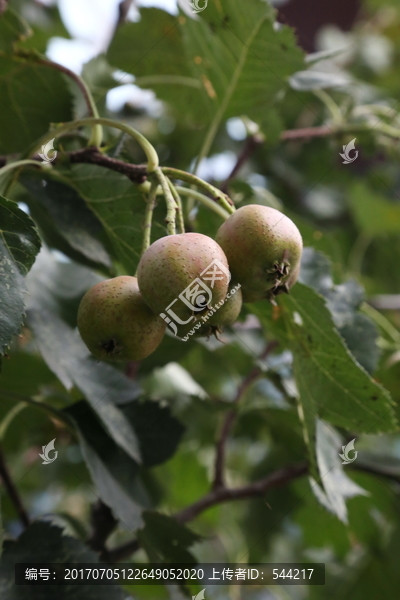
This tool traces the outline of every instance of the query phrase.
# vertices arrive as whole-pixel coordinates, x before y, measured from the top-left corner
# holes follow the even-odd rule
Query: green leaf
[[[364,551],[357,561],[353,564],[351,569],[341,570],[333,587],[331,583],[331,593],[327,590],[329,597],[335,597],[335,600],[362,600],[380,598],[397,598],[400,594],[400,581],[398,567],[400,552],[400,526],[396,521],[387,535],[388,542]]]
[[[0,353],[4,352],[14,335],[19,333],[22,323],[22,316],[24,311],[23,278],[31,267],[40,248],[40,240],[33,222],[28,215],[18,208],[17,204],[0,196]]]
[[[27,307],[33,306],[56,313],[74,327],[76,324],[77,312],[80,300],[89,288],[103,280],[101,276],[86,267],[71,262],[61,262],[44,246],[40,252],[33,267],[27,276],[26,281],[29,294],[27,301]]]
[[[348,523],[348,518],[345,500],[358,495],[369,495],[366,491],[351,480],[345,473],[339,455],[341,444],[340,438],[336,431],[318,418],[316,428],[316,453],[321,486],[311,477],[311,486],[315,495],[322,505],[339,518],[343,523]]]
[[[141,461],[136,435],[127,419],[115,404],[130,400],[138,396],[138,389],[136,385],[119,371],[110,365],[97,363],[90,357],[89,353],[78,335],[64,322],[54,314],[32,307],[27,313],[28,323],[34,333],[37,344],[42,355],[49,368],[55,373],[68,391],[75,385],[84,395],[101,420],[106,429],[118,445],[125,450],[130,457],[139,462]]]
[[[96,585],[67,585],[62,587],[50,585],[37,586],[34,590],[29,586],[15,586],[15,564],[24,562],[47,563],[99,563],[97,554],[75,538],[65,535],[60,527],[44,522],[39,521],[30,525],[20,536],[16,542],[8,542],[5,547],[0,568],[0,594],[3,599],[24,600],[35,598],[42,600],[53,600],[60,595],[62,589],[62,598],[66,600],[125,600],[126,596],[122,589],[115,585],[100,586]]]
[[[199,96],[202,86],[200,81],[193,75],[186,59],[181,32],[179,26],[179,19],[162,10],[154,8],[142,8],[140,12],[141,20],[137,23],[126,23],[118,29],[108,49],[107,57],[110,63],[126,72],[135,75],[135,84],[143,88],[152,88],[159,98],[165,100],[171,104],[172,109],[185,106],[185,112],[181,112],[180,117],[185,119],[187,114],[194,111],[201,114],[198,108]],[[123,77],[119,82],[124,83]]]
[[[36,217],[35,208],[37,202],[53,222],[53,226],[65,239],[72,248],[94,263],[99,263],[107,267],[111,267],[111,260],[101,240],[104,235],[102,224],[79,196],[73,188],[52,179],[43,180],[43,176],[33,173],[22,176],[20,180],[34,200],[28,201],[34,218]]]
[[[205,91],[203,103],[214,123],[226,118],[245,114],[255,121],[265,130],[268,122],[268,112],[274,104],[278,91],[285,89],[287,77],[302,67],[304,63],[302,52],[296,45],[293,33],[289,28],[282,26],[276,29],[274,25],[274,11],[269,4],[261,0],[249,0],[244,3],[233,0],[222,0],[209,4],[199,19],[186,19],[182,28],[183,38],[188,59],[197,78],[201,81]]]
[[[398,202],[391,202],[379,194],[373,191],[364,182],[358,182],[350,188],[349,198],[350,208],[354,218],[359,228],[367,235],[372,236],[394,233],[398,234],[400,229],[400,206]]]
[[[127,273],[131,274],[135,272],[141,254],[144,217],[146,203],[143,193],[138,190],[137,186],[122,175],[95,165],[86,165],[80,164],[71,166],[68,171],[64,171],[61,181],[70,185],[73,189],[71,193],[77,193],[86,203],[101,223],[108,237],[117,259],[124,267]],[[156,217],[152,233],[152,241],[166,234],[165,228]],[[54,179],[58,176],[54,174],[46,177],[47,181]]]
[[[93,479],[97,486],[104,502],[109,505],[130,530],[135,530],[142,525],[141,516],[142,506],[148,506],[150,502],[140,478],[138,463],[133,460],[111,439],[98,419],[86,402],[80,401],[63,410],[74,419],[78,429],[82,451]],[[168,407],[162,407],[159,403],[148,401],[136,401],[121,405],[121,410],[137,434],[143,465],[149,467],[165,462],[175,453],[183,432],[183,426],[172,416]]]
[[[310,248],[305,248],[303,253],[299,280],[312,288],[326,298],[329,309],[336,327],[346,342],[348,348],[360,364],[370,373],[374,371],[378,363],[380,352],[377,345],[378,331],[374,323],[364,314],[358,311],[364,300],[364,289],[354,280],[350,280],[339,285],[335,285],[332,278],[330,262],[325,255]]]
[[[145,511],[143,515],[145,527],[138,532],[138,539],[145,550],[151,562],[182,563],[194,563],[197,561],[188,550],[193,544],[201,539],[198,535],[194,533],[185,526],[177,522],[174,518],[152,511]]]
[[[277,125],[276,112],[271,118],[271,110],[277,93],[286,87],[286,78],[304,65],[302,52],[296,46],[293,34],[287,26],[274,30],[274,10],[263,0],[248,0],[245,4],[231,0],[221,0],[216,3],[210,3],[197,19],[182,16],[177,19],[158,9],[141,9],[141,22],[128,24],[120,28],[109,48],[108,57],[112,64],[137,76],[135,83],[143,87],[152,88],[161,99],[169,101],[181,116],[189,114],[201,122],[213,121],[217,127],[224,118],[246,114],[275,136],[279,133]]]
[[[100,99],[112,88],[118,87],[118,79],[114,78],[113,75],[115,71],[107,61],[104,55],[100,55],[95,57],[83,65],[82,73],[82,77],[91,89],[92,93]],[[122,78],[121,84],[126,83]]]
[[[71,101],[65,82],[61,73],[54,69],[21,59],[1,56],[0,61],[0,129],[2,133],[0,140],[0,154],[10,154],[20,152],[46,132],[49,128],[51,123],[55,123],[68,121],[72,119]]]
[[[138,464],[117,446],[107,434],[98,420],[86,406],[84,402],[79,402],[64,410],[72,417],[76,427],[82,454],[93,481],[103,502],[111,508],[116,516],[126,528],[133,532],[143,525],[142,515],[142,505],[146,500],[137,480],[138,470]]]
[[[316,417],[320,418],[335,425],[354,432],[375,433],[397,431],[397,425],[390,393],[376,382],[355,359],[349,351],[344,341],[336,329],[326,300],[311,288],[299,282],[291,290],[290,295],[279,299],[280,306],[278,312],[274,311],[265,303],[259,303],[252,306],[252,310],[259,318],[270,334],[275,336],[293,352],[293,366],[298,392],[298,411],[303,430],[304,438],[309,450],[313,476],[317,477],[315,442]]]
[[[181,423],[172,415],[169,406],[161,406],[158,402],[148,401],[136,401],[121,406],[122,411],[137,433],[142,458],[144,466],[151,467],[162,463],[167,460],[174,454],[184,432],[184,428]]]
[[[369,376],[367,372],[357,363],[346,347],[335,327],[324,299],[311,289],[298,282],[292,289],[289,297],[283,299],[283,318],[287,328],[289,341],[294,360],[294,372],[299,392],[299,415],[303,423],[305,440],[310,450],[314,463],[315,421],[317,416],[333,424],[352,431],[374,433],[396,431],[397,426],[390,394]]]
[[[15,12],[9,7],[0,16],[0,51],[10,53],[13,51],[14,43],[27,37],[32,33],[27,23]]]
[[[30,26],[33,31],[32,35],[27,39],[21,42],[18,46],[26,50],[32,50],[45,56],[48,46],[49,40],[53,38],[57,38],[72,39],[63,22],[57,5],[54,5],[37,3],[29,5],[29,11],[24,8],[18,1],[14,2],[11,0],[18,9],[22,9],[28,18]]]

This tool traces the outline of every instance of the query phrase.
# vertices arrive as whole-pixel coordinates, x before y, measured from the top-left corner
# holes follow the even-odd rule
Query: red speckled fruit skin
[[[164,335],[166,326],[163,320],[152,312],[143,299],[140,293],[136,277],[122,276],[100,282],[89,289],[81,301],[78,312],[78,328],[82,338],[86,345],[96,358],[116,361],[142,360],[154,351],[160,343]]]
[[[241,283],[244,302],[253,302],[267,297],[267,292],[275,286],[274,275],[267,272],[274,268],[274,263],[279,263],[286,259],[289,264],[289,273],[281,278],[281,284],[286,283],[292,274],[299,266],[303,247],[301,234],[293,221],[276,209],[259,205],[248,205],[240,208],[226,220],[217,232],[216,240],[225,252],[228,260],[233,282]]]
[[[186,233],[167,236],[159,239],[148,248],[140,260],[137,272],[139,287],[145,301],[156,314],[164,313],[171,302],[178,298],[181,293],[198,278],[203,271],[211,264],[214,259],[218,259],[228,271],[228,263],[224,252],[214,240],[207,236],[197,233]],[[211,306],[225,298],[229,285],[228,276],[215,281],[212,291]],[[183,321],[187,320],[192,314],[199,315],[199,312],[194,312],[179,299],[171,308]],[[204,281],[206,285],[210,287],[210,282]]]

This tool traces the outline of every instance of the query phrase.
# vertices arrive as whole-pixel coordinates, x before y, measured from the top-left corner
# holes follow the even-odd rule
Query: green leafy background
[[[138,18],[118,25],[106,50],[86,63],[81,71],[101,115],[125,121],[146,135],[158,152],[162,164],[191,171],[200,154],[212,157],[201,165],[208,179],[228,192],[237,206],[253,203],[276,207],[295,220],[305,243],[299,282],[273,306],[265,301],[244,306],[238,322],[223,333],[223,342],[192,339],[184,344],[167,334],[158,349],[144,361],[115,366],[96,362],[83,345],[76,328],[77,310],[85,290],[104,278],[136,272],[142,245],[146,200],[144,192],[125,176],[97,165],[70,163],[66,153],[85,147],[87,130],[56,140],[58,156],[51,168],[25,167],[0,176],[0,442],[3,457],[32,523],[24,529],[4,486],[1,493],[0,593],[2,600],[81,598],[99,600],[181,598],[194,596],[202,587],[120,586],[45,587],[36,595],[27,587],[13,585],[15,561],[107,562],[107,553],[136,539],[137,549],[124,559],[130,562],[325,562],[326,586],[271,588],[277,597],[349,600],[399,597],[399,508],[400,324],[398,294],[400,287],[400,191],[398,175],[398,137],[384,134],[385,127],[398,127],[400,13],[397,4],[384,0],[368,0],[348,38],[353,49],[347,58],[335,50],[322,56],[305,56],[291,27],[276,23],[276,10],[263,0],[209,0],[207,8],[196,16],[188,9],[171,14],[159,8],[140,8]],[[86,115],[88,109],[75,82],[56,68],[43,64],[50,39],[70,36],[56,6],[12,0],[0,18],[0,165],[25,157],[40,137],[59,123]],[[308,464],[308,473],[260,495],[213,506],[188,521],[174,517],[211,491],[218,435],[241,385],[258,367],[262,370],[243,392],[226,449],[225,484],[236,489],[293,465]],[[355,107],[378,106],[381,117],[339,134],[281,141],[283,130],[332,125],[332,100],[349,123]],[[153,92],[160,104],[130,102],[113,114],[106,99],[108,92],[126,83],[128,73],[140,89]],[[116,159],[142,163],[144,154],[133,141],[105,127],[103,152]],[[189,229],[214,237],[222,218],[183,198]],[[91,543],[95,506],[109,507],[115,520],[102,552]],[[258,143],[232,181],[224,184],[223,159],[235,162],[255,131]],[[160,197],[155,208],[152,241],[166,235],[164,203]],[[377,40],[390,50],[386,68],[376,67],[367,50]],[[345,166],[338,154],[355,135],[359,157]],[[57,460],[43,467],[39,454],[51,439],[56,439]],[[338,453],[353,438],[358,455],[354,462],[344,466]],[[239,591],[209,586],[207,598],[236,598]],[[254,600],[268,591],[242,586],[240,598]],[[382,310],[378,304],[382,297],[397,303],[397,310]]]

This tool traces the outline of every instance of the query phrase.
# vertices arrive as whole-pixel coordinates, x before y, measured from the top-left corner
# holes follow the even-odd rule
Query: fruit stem
[[[172,194],[177,205],[177,209],[178,221],[179,229],[181,233],[185,233],[185,227],[183,215],[182,204],[181,199],[177,190],[169,178],[167,178],[168,183]]]
[[[165,197],[167,208],[167,213],[165,221],[167,225],[167,231],[168,235],[174,235],[176,232],[176,211],[177,205],[175,201],[169,186],[167,177],[164,174],[160,167],[157,167],[154,171],[157,177],[162,188],[164,197]]]
[[[27,404],[24,402],[19,402],[18,404],[14,405],[12,409],[6,414],[0,424],[0,441],[3,442],[4,437],[7,430],[9,426],[14,419],[23,409],[27,407]]]
[[[157,153],[155,149],[145,137],[139,132],[125,123],[111,119],[100,117],[88,117],[68,122],[63,124],[59,127],[48,132],[35,142],[29,154],[33,154],[36,149],[49,141],[58,137],[65,132],[83,126],[103,125],[121,130],[131,136],[141,146],[147,157],[147,170],[149,174],[155,172],[159,165],[159,161]]]
[[[339,107],[333,99],[333,98],[323,90],[319,89],[320,90],[314,90],[314,95],[316,96],[323,102],[330,113],[332,118],[332,120],[335,126],[340,126],[343,122],[343,116],[341,111]]]
[[[152,180],[150,190],[148,195],[145,213],[144,226],[144,230],[142,250],[142,255],[150,245],[151,241],[151,232],[153,212],[155,206],[158,183],[156,180]]]
[[[27,165],[33,165],[38,166],[43,168],[43,163],[40,162],[35,160],[25,159],[24,160],[20,160],[12,162],[8,164],[1,168],[0,169],[0,176],[11,170],[15,168],[18,168]],[[46,167],[47,169],[47,164]]]
[[[169,167],[162,167],[161,170],[166,175],[186,182],[192,185],[196,185],[204,190],[213,197],[213,199],[217,202],[226,210],[231,214],[236,210],[231,199],[219,189],[198,177],[194,175],[181,170]]]
[[[225,220],[229,219],[230,214],[223,208],[213,200],[199,192],[191,188],[187,188],[182,186],[174,186],[177,192],[181,195],[192,197],[200,202],[220,216]],[[138,189],[146,193],[149,193],[151,186],[150,181],[146,181],[138,185]],[[162,189],[159,185],[156,194],[158,195],[162,194]]]
[[[226,221],[230,215],[227,211],[214,201],[208,197],[193,189],[180,186],[176,186],[176,190],[182,195],[192,197],[200,202],[220,216]]]
[[[384,331],[388,334],[395,343],[398,348],[400,344],[400,333],[382,313],[366,302],[361,305],[361,310],[368,316]]]

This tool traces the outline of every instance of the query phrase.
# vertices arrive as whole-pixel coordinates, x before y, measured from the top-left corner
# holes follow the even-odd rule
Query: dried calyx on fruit
[[[301,234],[293,221],[276,209],[259,205],[247,205],[240,208],[226,220],[217,233],[216,240],[224,251],[227,257],[233,281],[242,284],[243,302],[252,302],[266,298],[272,300],[279,292],[287,292],[297,279],[303,246]]]
[[[89,289],[81,301],[78,312],[78,328],[82,338],[88,348],[96,358],[115,361],[142,360],[154,351],[160,343],[164,335],[166,326],[163,320],[152,312],[143,299],[140,293],[136,277],[122,276],[100,282]]]
[[[170,327],[178,337],[184,336],[195,323],[214,306],[226,298],[230,277],[228,264],[225,254],[218,244],[208,236],[197,233],[186,233],[167,236],[159,239],[148,248],[141,258],[137,271],[139,287],[145,301],[156,314],[161,314],[170,323]]]

